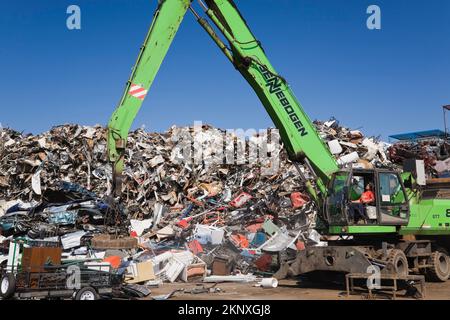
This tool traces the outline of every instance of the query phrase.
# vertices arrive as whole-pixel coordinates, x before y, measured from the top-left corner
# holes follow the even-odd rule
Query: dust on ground
[[[151,288],[152,296],[163,295],[178,289],[185,289],[176,293],[169,299],[176,300],[361,300],[368,299],[367,292],[363,291],[356,291],[347,298],[345,284],[339,283],[331,283],[325,284],[313,283],[306,281],[288,279],[290,280],[280,280],[277,288],[270,288],[270,289],[258,287],[251,283],[220,283],[215,285],[211,283],[171,283],[162,285],[160,288]],[[425,300],[450,300],[450,280],[445,283],[426,283]],[[220,292],[210,293],[189,293],[194,289],[201,289],[202,287],[209,288],[211,287],[220,288]],[[388,291],[375,293],[373,299],[390,299],[393,297]],[[397,294],[397,300],[414,300],[414,298],[405,296],[405,291],[399,291]],[[151,299],[150,296],[145,299]]]

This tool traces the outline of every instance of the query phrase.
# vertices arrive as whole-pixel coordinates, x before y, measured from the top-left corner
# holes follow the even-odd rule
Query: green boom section
[[[160,2],[154,14],[151,26],[147,34],[144,42],[140,50],[138,58],[128,81],[123,95],[118,106],[111,117],[108,126],[108,153],[109,159],[113,164],[114,176],[119,178],[123,170],[124,152],[129,130],[142,104],[144,98],[152,83],[174,38],[190,4],[190,0],[165,0]]]
[[[254,36],[232,0],[205,0],[209,8],[205,8],[206,13],[228,40],[233,56],[233,62],[235,66],[252,87],[268,112],[275,125],[279,130],[283,141],[291,159],[296,160],[308,159],[318,177],[318,185],[321,191],[325,192],[325,186],[332,174],[338,171],[338,166],[328,147],[319,136],[313,124],[294,95],[286,81],[278,74],[270,63],[260,43]]]
[[[313,124],[306,114],[286,82],[273,68],[259,43],[253,35],[232,0],[207,0],[208,7],[202,5],[210,18],[229,42],[231,50],[223,43],[204,19],[199,17],[191,8],[201,25],[209,34],[222,51],[254,89],[279,131],[283,142],[292,160],[305,162],[312,167],[317,176],[316,181],[320,191],[326,194],[326,185],[332,174],[338,170],[337,164],[326,145],[317,133]],[[124,164],[124,153],[129,130],[141,106],[143,100],[153,81],[183,19],[190,5],[191,0],[162,0],[159,4],[153,18],[152,24],[144,42],[120,103],[111,118],[108,127],[108,152],[109,160],[113,163],[114,179],[113,190],[120,192],[120,179]],[[310,192],[317,201],[318,198],[316,192],[308,180],[307,185]]]

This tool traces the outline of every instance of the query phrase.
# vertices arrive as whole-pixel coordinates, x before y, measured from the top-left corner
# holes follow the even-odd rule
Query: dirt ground
[[[152,296],[167,294],[178,289],[185,289],[185,293],[181,291],[176,293],[169,299],[174,300],[238,300],[242,299],[251,300],[355,300],[368,299],[367,292],[362,291],[358,291],[347,297],[345,288],[345,284],[318,284],[300,280],[280,280],[278,288],[265,289],[260,287],[256,287],[251,283],[221,283],[214,286],[216,288],[220,288],[220,292],[210,293],[195,293],[186,292],[195,289],[208,288],[214,285],[210,283],[177,283],[169,284],[165,283],[158,288],[151,288]],[[450,280],[445,283],[426,283],[425,296],[425,300],[450,300]],[[391,299],[392,294],[375,293],[374,299]],[[410,299],[415,299],[410,297],[405,297],[405,291],[398,291],[397,300]],[[151,299],[150,296],[145,299]]]

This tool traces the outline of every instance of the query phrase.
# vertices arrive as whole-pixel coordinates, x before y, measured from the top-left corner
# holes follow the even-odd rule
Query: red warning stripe
[[[145,97],[148,91],[149,90],[147,90],[141,86],[135,84],[131,84],[129,91],[129,94],[132,96],[137,98],[141,100],[144,100]]]

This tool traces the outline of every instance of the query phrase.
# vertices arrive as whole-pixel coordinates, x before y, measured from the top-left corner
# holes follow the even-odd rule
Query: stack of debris
[[[195,129],[172,127],[167,133],[148,133],[141,129],[130,133],[127,145],[124,196],[121,203],[133,213],[151,214],[156,203],[164,203],[170,206],[180,205],[187,198],[197,192],[212,197],[236,193],[239,189],[252,188],[265,195],[264,184],[266,189],[277,184],[276,178],[283,180],[280,191],[288,192],[295,188],[302,188],[302,184],[281,145],[275,144],[271,152],[279,156],[281,169],[271,175],[261,175],[261,165],[251,159],[223,164],[214,160],[210,152],[203,152],[201,161],[190,163],[183,162],[183,135],[192,133]],[[0,200],[21,200],[26,201],[39,200],[42,194],[42,189],[52,185],[56,181],[61,180],[81,185],[103,198],[110,190],[112,175],[111,165],[107,161],[106,130],[100,126],[62,125],[37,136],[25,135],[10,129],[1,129],[0,134]],[[386,153],[388,145],[375,138],[367,138],[358,130],[352,130],[340,126],[336,119],[325,122],[315,122],[317,129],[341,165],[353,163],[363,167],[390,165]],[[204,125],[198,134],[206,142],[202,146],[207,149],[215,142],[213,135],[225,132]],[[237,145],[246,145],[259,142],[243,137],[235,137]]]
[[[423,160],[428,178],[446,178],[450,177],[450,145],[445,139],[439,138],[433,139],[423,139],[419,141],[401,141],[394,144],[388,149],[389,159],[395,164],[402,165],[405,159],[416,159]]]
[[[126,283],[154,285],[166,281],[188,281],[202,279],[206,281],[256,281],[256,275],[267,276],[276,271],[278,253],[285,252],[292,254],[310,245],[325,245],[316,230],[317,212],[315,205],[306,194],[304,184],[282,147],[273,141],[269,145],[268,150],[279,159],[279,170],[263,175],[267,163],[253,162],[249,145],[258,144],[263,137],[233,137],[233,147],[243,145],[247,160],[239,163],[223,163],[213,159],[223,155],[207,151],[200,162],[183,162],[183,136],[190,133],[203,136],[203,147],[210,148],[216,143],[208,137],[225,132],[206,126],[196,133],[194,128],[172,128],[166,133],[148,133],[141,129],[130,133],[127,148],[124,193],[119,202],[108,197],[111,185],[112,169],[106,160],[106,130],[100,126],[63,125],[36,136],[22,134],[10,129],[0,131],[0,242],[6,242],[18,237],[59,242],[64,251],[62,262],[77,260],[88,264],[95,260],[126,273]],[[387,145],[375,138],[365,138],[360,131],[340,127],[337,120],[314,123],[341,165],[354,165],[366,168],[390,164],[386,154]],[[302,171],[308,175],[308,169],[301,167]]]
[[[336,119],[331,119],[331,120],[324,122],[315,121],[315,124],[323,140],[327,141],[331,153],[337,157],[338,164],[343,165],[353,164],[353,167],[357,167],[367,169],[371,169],[375,167],[386,167],[391,164],[387,156],[386,152],[389,145],[378,138],[374,137],[364,137],[363,133],[359,130],[352,130],[348,128],[341,127]]]

